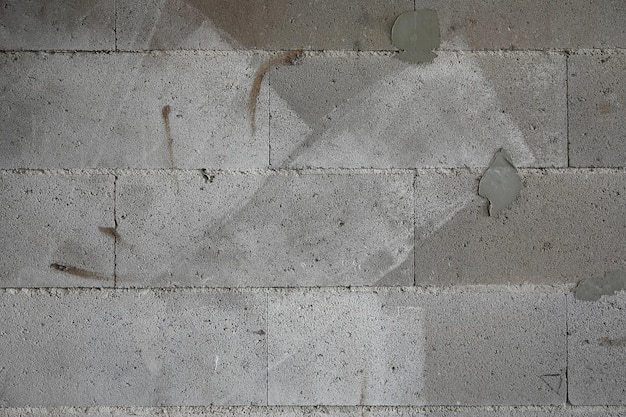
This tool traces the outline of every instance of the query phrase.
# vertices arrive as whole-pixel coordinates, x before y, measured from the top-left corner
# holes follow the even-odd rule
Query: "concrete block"
[[[113,177],[106,175],[50,175],[39,173],[19,173],[1,172],[0,177],[0,193],[2,200],[0,207],[0,245],[3,249],[0,259],[0,287],[70,287],[113,286],[114,239],[101,232],[98,227],[114,227],[113,189]],[[72,268],[63,272],[50,267],[54,263]]]
[[[529,53],[449,53],[439,53],[433,64],[414,66],[389,57],[359,57],[348,60],[341,57],[305,56],[299,65],[282,67],[270,73],[271,81],[271,166],[276,167],[309,167],[390,168],[487,166],[496,150],[502,147],[508,148],[518,166],[557,167],[567,166],[566,103],[565,57],[557,54]]]
[[[626,405],[626,292],[622,291],[616,295],[603,297],[598,301],[578,301],[570,295],[568,299],[568,328],[569,334],[568,343],[569,359],[568,373],[569,401],[575,405]],[[601,270],[595,274],[602,274]]]
[[[3,319],[0,323],[0,372],[3,382],[0,403],[3,407],[46,406],[123,406],[178,405],[264,405],[266,398],[266,294],[259,292],[160,292],[68,291],[16,291],[3,293],[0,297],[0,312]]]
[[[391,28],[398,15],[405,11],[413,9],[413,2],[409,0],[360,1],[357,7],[353,4],[328,0],[307,4],[282,0],[235,2],[227,0],[177,0],[165,2],[153,0],[139,3],[128,0],[118,1],[118,48],[123,49],[184,49],[188,48],[211,49],[270,49],[274,50],[297,49],[345,49],[364,50],[393,49],[391,42]]]
[[[624,118],[624,110],[626,106],[626,87],[623,78],[626,67],[626,55],[594,53],[590,54],[570,56],[568,61],[569,83],[569,121],[570,143],[570,165],[578,167],[626,167],[626,122]]]
[[[626,47],[626,30],[623,23],[626,19],[626,6],[622,0],[576,0],[565,3],[532,0],[521,2],[513,0],[495,1],[473,0],[460,2],[453,0],[416,0],[415,4],[417,8],[433,8],[437,10],[440,19],[441,47],[449,49],[469,49],[473,50],[496,49],[565,49]]]
[[[481,173],[473,171],[455,171],[423,172],[415,178],[416,238],[415,267],[417,284],[440,286],[471,283],[494,284],[531,282],[544,283],[575,282],[604,270],[619,269],[626,257],[626,225],[623,220],[626,216],[626,172],[612,170],[571,170],[521,170],[524,183],[519,199],[497,217],[488,217],[488,201],[477,195],[477,186]]]
[[[270,405],[524,405],[564,404],[565,400],[566,337],[565,332],[565,299],[562,294],[514,291],[502,287],[496,291],[424,293],[411,289],[277,291],[270,293],[268,316],[268,401]]]
[[[262,88],[257,111],[256,135],[252,136],[247,107],[248,97],[259,58],[248,55],[217,56],[194,53],[164,54],[43,54],[18,53],[0,55],[0,86],[4,95],[0,122],[4,128],[0,152],[0,168],[80,167],[183,168],[247,168],[268,166],[268,129],[267,88]]]
[[[118,245],[117,260],[119,284],[126,286],[186,286],[241,287],[376,285],[409,285],[413,284],[412,174],[284,174],[280,173],[252,174],[205,173],[181,171],[165,175],[123,175],[119,177],[117,203],[118,230],[124,243]]]
[[[115,0],[8,0],[3,2],[0,14],[0,50],[113,50],[115,46]]]

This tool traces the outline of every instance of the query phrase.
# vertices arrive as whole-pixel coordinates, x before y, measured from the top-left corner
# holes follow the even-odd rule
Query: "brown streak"
[[[114,238],[116,240],[120,240],[121,238],[120,234],[117,231],[114,227],[107,227],[99,226],[98,229],[103,233],[109,236]]]
[[[248,104],[248,110],[252,135],[254,135],[256,130],[255,127],[255,121],[256,107],[262,84],[265,74],[275,67],[282,65],[294,65],[303,56],[303,50],[298,50],[285,51],[275,56],[258,68],[251,89]]]
[[[603,338],[598,339],[600,346],[614,347],[617,346],[626,346],[626,337],[614,339],[611,339],[607,337],[603,337]]]
[[[94,272],[79,268],[65,265],[56,263],[51,263],[50,267],[56,270],[72,275],[84,278],[91,279],[103,280],[107,280],[107,278]]]
[[[161,113],[164,125],[166,138],[167,142],[168,156],[169,156],[170,168],[175,168],[174,162],[173,149],[173,141],[171,133],[171,129],[169,117],[171,109],[170,105],[164,105]]]

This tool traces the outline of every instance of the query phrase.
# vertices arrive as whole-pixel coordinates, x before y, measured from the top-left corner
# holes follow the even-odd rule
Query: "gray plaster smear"
[[[0,149],[0,168],[95,168],[99,167],[170,168],[172,164],[179,168],[256,168],[266,166],[268,157],[267,88],[263,91],[257,107],[257,131],[254,137],[250,135],[246,106],[249,90],[256,67],[262,61],[253,55],[215,56],[192,52],[181,55],[161,54],[97,54],[75,53],[49,54],[44,53],[0,54],[0,89],[3,93],[3,110],[0,114],[0,123],[3,127]],[[169,123],[173,145],[168,149],[162,109],[170,105]]]
[[[566,391],[565,376],[565,296],[557,293],[511,292],[506,289],[484,292],[479,291],[430,294],[411,289],[381,289],[368,290],[291,290],[270,292],[268,317],[269,405],[429,405],[564,404]],[[559,382],[553,385],[545,376],[555,376]]]
[[[263,175],[218,173],[209,180],[196,171],[176,171],[172,173],[149,175],[121,175],[117,183],[117,225],[123,243],[117,246],[117,281],[124,286],[181,286],[240,287],[377,285],[411,285],[413,281],[413,173],[383,174],[285,174],[269,172]]]
[[[492,216],[499,214],[499,212],[508,207],[517,199],[522,188],[522,180],[513,164],[510,156],[503,148],[496,153],[484,175],[480,178],[478,193],[489,200],[489,214]]]
[[[610,270],[623,269],[626,256],[626,223],[626,179],[624,170],[520,170],[525,184],[516,203],[496,217],[489,217],[484,199],[476,195],[480,173],[467,170],[442,170],[437,172],[427,171],[417,176],[415,184],[416,232],[415,269],[417,285],[452,285],[475,283],[487,284],[532,282],[539,283],[577,282]]]
[[[577,286],[573,289],[574,296],[577,300],[592,301],[597,301],[604,295],[612,295],[618,292],[626,289],[626,272],[622,271],[607,271],[603,277],[594,277],[585,279],[579,282]]]
[[[404,12],[396,20],[392,28],[392,43],[401,51],[396,57],[401,60],[412,63],[426,63],[432,61],[437,55],[432,51],[440,46],[440,38],[439,19],[436,10],[426,9]]]
[[[603,296],[599,301],[591,302],[576,300],[572,295],[568,295],[568,327],[570,335],[568,344],[569,370],[569,401],[575,405],[626,405],[626,292],[623,291],[615,295]]]
[[[340,57],[305,56],[299,65],[279,68],[270,75],[271,128],[270,139],[271,149],[270,162],[273,167],[344,167],[349,168],[486,167],[496,149],[505,148],[513,155],[515,166],[565,166],[567,162],[565,83],[565,57],[559,54],[455,53],[441,51],[431,64],[412,65],[384,56],[360,56],[348,61]]]
[[[113,206],[114,178],[109,175],[47,175],[40,173],[20,173],[0,172],[0,245],[2,252],[0,259],[0,287],[102,287],[113,286],[114,262],[114,240],[101,233],[97,228],[114,226]],[[87,279],[60,272],[49,267],[53,262],[99,274],[103,279]]]
[[[210,405],[264,405],[266,400],[266,339],[260,330],[266,329],[266,293],[215,292],[211,293],[113,292],[109,290],[71,291],[16,291],[0,295],[0,335],[1,406],[105,406]]]

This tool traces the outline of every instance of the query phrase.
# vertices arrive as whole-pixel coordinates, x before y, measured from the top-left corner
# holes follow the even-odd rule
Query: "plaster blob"
[[[617,270],[606,272],[602,278],[590,278],[581,280],[573,290],[575,299],[586,301],[596,301],[600,299],[602,295],[612,295],[622,290],[626,290],[626,272]]]
[[[420,63],[431,62],[437,55],[431,50],[438,48],[440,44],[440,39],[439,18],[436,10],[426,9],[404,12],[397,18],[392,28],[392,42],[394,46],[401,50],[397,57],[403,61],[414,63]]]
[[[511,160],[510,156],[504,149],[500,149],[495,155],[485,173],[479,183],[478,194],[490,200],[489,213],[490,216],[495,216],[502,210],[506,208],[517,199],[522,188],[522,180]]]

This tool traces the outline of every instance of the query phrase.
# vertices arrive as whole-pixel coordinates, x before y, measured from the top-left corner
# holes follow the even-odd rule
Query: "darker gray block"
[[[491,284],[544,283],[574,282],[602,271],[618,268],[626,257],[626,190],[625,173],[621,171],[591,171],[587,170],[543,171],[521,170],[524,186],[519,199],[497,217],[490,217],[487,212],[488,201],[476,195],[476,191],[480,174],[463,171],[427,172],[416,177],[416,284],[421,285]]]
[[[297,49],[337,49],[366,50],[393,49],[391,42],[391,28],[397,16],[405,11],[414,9],[411,0],[362,1],[355,4],[325,0],[312,3],[293,2],[282,0],[260,2],[251,0],[236,2],[225,0],[180,0],[165,2],[152,1],[139,3],[128,0],[119,1],[118,44],[121,49],[269,49],[274,50]]]
[[[578,167],[626,167],[626,122],[624,116],[624,108],[626,104],[626,84],[623,79],[626,68],[626,57],[614,54],[594,53],[589,55],[574,55],[568,58],[569,78],[569,121],[570,143],[570,165]]]
[[[0,296],[0,313],[3,319],[0,323],[0,370],[1,390],[0,403],[3,407],[46,406],[127,406],[184,405],[264,405],[266,398],[266,352],[265,337],[260,330],[266,331],[266,293],[229,292],[197,293],[83,291],[77,292],[51,291],[5,293]]]

